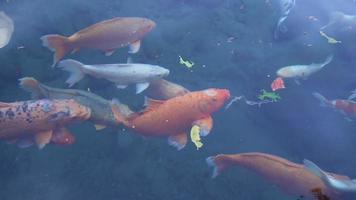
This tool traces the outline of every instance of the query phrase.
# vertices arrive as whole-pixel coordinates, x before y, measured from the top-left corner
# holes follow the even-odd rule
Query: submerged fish
[[[55,100],[41,99],[43,100],[31,101],[26,101],[10,103],[0,103],[0,139],[5,139],[12,143],[17,142],[20,147],[28,147],[35,143],[41,149],[47,144],[51,142],[59,144],[72,144],[74,141],[74,137],[63,127],[66,125],[78,121],[83,121],[89,119],[91,113],[90,109],[80,104],[73,100]]]
[[[302,78],[306,79],[307,78],[311,75],[317,72],[332,61],[333,57],[332,55],[331,55],[327,57],[327,59],[322,63],[316,63],[318,64],[313,63],[309,65],[296,65],[284,67],[278,70],[276,74],[280,77],[283,78],[295,78],[297,79]]]
[[[271,84],[271,88],[273,92],[274,91],[281,89],[284,89],[285,87],[284,81],[281,77],[277,77]]]
[[[179,96],[189,93],[190,91],[182,86],[163,79],[159,79],[154,81],[153,81],[147,89],[147,93],[148,97],[155,99],[164,100],[166,100]]]
[[[197,125],[200,129],[200,135],[205,136],[209,134],[212,128],[213,121],[210,115],[214,112],[220,109],[229,98],[230,94],[228,90],[222,89],[207,89],[207,90],[192,92],[164,101],[146,99],[147,108],[143,111],[138,113],[134,113],[128,109],[128,107],[117,102],[113,104],[113,111],[118,121],[122,123],[127,127],[132,129],[138,133],[147,136],[167,136],[169,137],[168,141],[170,145],[174,146],[179,150],[185,146],[187,142],[187,134],[192,126]]]
[[[36,99],[40,99],[44,98],[49,99],[72,99],[76,101],[82,105],[87,107],[91,109],[91,114],[89,120],[93,121],[96,125],[95,127],[98,129],[104,128],[106,126],[114,126],[118,125],[118,124],[112,112],[111,107],[111,102],[93,93],[81,90],[69,89],[65,89],[53,88],[45,85],[39,82],[35,79],[31,77],[26,77],[19,79],[20,83],[20,87],[32,94],[32,98]]]
[[[271,183],[279,187],[285,193],[295,196],[302,196],[313,199],[315,190],[319,190],[323,194],[331,199],[336,200],[342,200],[340,191],[336,191],[324,184],[324,182],[317,176],[316,176],[308,170],[302,165],[294,163],[280,157],[262,153],[242,153],[240,154],[221,154],[216,156],[208,157],[207,160],[208,165],[213,167],[214,169],[213,177],[215,177],[223,171],[233,166],[238,166],[243,167],[257,173]],[[349,180],[348,176],[345,176],[329,173],[328,174],[338,180]]]
[[[13,20],[9,17],[2,11],[0,13],[0,48],[2,48],[8,44],[10,40],[14,30],[14,25]]]
[[[287,32],[288,29],[287,28],[285,25],[283,25],[284,22],[287,18],[291,10],[292,10],[296,3],[296,0],[279,0],[280,7],[281,13],[281,15],[277,23],[277,25],[274,32],[274,38],[277,39],[279,38],[279,34],[282,32],[283,33]]]
[[[325,26],[321,27],[321,30],[328,28],[329,26],[336,25],[343,26],[344,28],[348,26],[352,26],[350,27],[356,26],[356,15],[349,15],[342,13],[344,12],[337,11],[335,11],[330,13],[328,25],[327,23]]]
[[[70,77],[66,81],[70,87],[79,81],[87,74],[97,78],[102,78],[115,83],[118,89],[122,89],[126,88],[129,84],[136,84],[136,93],[140,93],[146,89],[152,81],[160,79],[169,75],[169,70],[165,68],[159,66],[146,64],[136,64],[132,63],[122,64],[107,64],[89,65],[85,65],[75,60],[68,59],[61,61],[58,65],[58,67],[66,71],[70,72]]]
[[[337,99],[333,100],[329,100],[320,94],[314,91],[313,96],[316,98],[320,101],[320,105],[323,106],[329,107],[339,111],[343,114],[348,117],[356,117],[356,102],[351,100]]]
[[[75,33],[68,37],[53,34],[42,36],[41,39],[43,43],[43,46],[47,47],[55,52],[53,64],[54,65],[65,56],[68,52],[76,52],[84,48],[98,49],[104,51],[106,55],[110,56],[118,48],[129,46],[129,53],[135,53],[139,51],[140,47],[140,42],[143,37],[153,29],[157,25],[152,20],[144,18],[132,17],[119,17],[99,22]]]

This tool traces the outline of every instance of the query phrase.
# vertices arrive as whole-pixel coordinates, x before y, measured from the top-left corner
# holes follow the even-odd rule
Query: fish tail
[[[50,50],[55,52],[52,67],[53,67],[63,58],[66,53],[70,51],[69,39],[66,37],[59,35],[53,34],[49,34],[51,35],[46,35],[41,37],[42,43],[42,45],[50,49]]]
[[[58,67],[65,71],[68,71],[70,74],[69,78],[65,82],[69,84],[69,87],[71,87],[76,83],[80,81],[85,75],[83,71],[82,72],[82,67],[85,65],[73,59],[66,59],[68,60],[64,60],[58,63]]]
[[[327,106],[328,106],[329,102],[324,96],[319,93],[315,92],[312,94],[312,95],[320,101],[320,106],[324,107]]]
[[[46,97],[45,92],[42,87],[40,83],[35,79],[31,77],[24,77],[20,79],[19,80],[19,86],[24,90],[31,93],[31,97],[34,99],[39,99],[44,98]]]
[[[326,59],[321,65],[321,67],[323,67],[329,64],[333,59],[333,55],[329,55]]]
[[[127,127],[128,123],[128,117],[134,113],[128,106],[120,102],[116,99],[113,99],[111,102],[111,108],[114,116],[117,122],[117,123],[126,125]]]
[[[321,179],[326,185],[330,186],[330,182],[329,177],[325,172],[314,163],[312,161],[305,159],[303,160],[304,168],[306,169],[313,174]]]
[[[219,155],[215,156],[211,156],[207,158],[206,157],[206,162],[208,166],[213,168],[212,178],[214,178],[218,176],[226,167],[228,167],[226,163],[223,158],[225,156],[223,155]]]

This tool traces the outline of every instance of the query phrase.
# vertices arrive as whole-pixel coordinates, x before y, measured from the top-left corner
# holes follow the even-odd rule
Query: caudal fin
[[[55,52],[52,67],[54,67],[65,55],[65,54],[71,50],[69,46],[69,39],[66,37],[59,35],[53,34],[49,34],[51,35],[46,35],[41,37],[40,39],[42,40],[42,45],[50,49],[50,50]]]
[[[19,79],[19,86],[24,90],[31,93],[31,97],[34,99],[40,99],[45,97],[45,95],[43,89],[42,87],[41,89],[41,84],[35,79],[31,77],[26,77]]]
[[[212,178],[215,178],[217,176],[227,167],[223,159],[222,159],[224,155],[219,155],[215,156],[211,156],[207,158],[206,157],[206,161],[207,165],[213,168]]]
[[[322,107],[327,106],[328,106],[329,102],[324,96],[319,93],[315,92],[311,94],[320,101],[320,106],[324,106]]]
[[[75,60],[69,59],[66,60],[64,60],[58,63],[58,68],[60,68],[65,71],[68,71],[70,74],[69,78],[65,82],[69,84],[69,87],[71,87],[76,83],[80,81],[85,75],[82,71],[82,67],[85,65]]]
[[[329,64],[333,59],[333,55],[329,55],[326,59],[321,65],[321,67],[323,67]]]

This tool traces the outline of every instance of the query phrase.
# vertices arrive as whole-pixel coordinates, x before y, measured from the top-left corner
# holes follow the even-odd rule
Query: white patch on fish
[[[9,17],[2,11],[0,13],[0,48],[2,48],[8,44],[10,40],[14,30],[14,25],[13,20]]]

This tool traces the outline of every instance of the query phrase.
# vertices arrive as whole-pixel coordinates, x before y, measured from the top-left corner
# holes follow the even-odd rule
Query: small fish
[[[152,82],[151,83],[147,90],[146,89],[148,97],[155,99],[162,100],[166,100],[179,96],[189,93],[190,91],[182,86],[163,79],[159,79]]]
[[[184,95],[175,97],[165,101],[154,100],[146,98],[146,110],[134,114],[126,105],[114,101],[112,107],[113,111],[118,122],[120,122],[127,127],[144,136],[164,136],[169,137],[168,143],[180,150],[187,144],[187,133],[193,125],[197,125],[200,129],[200,136],[206,136],[211,132],[213,121],[210,115],[220,109],[230,97],[229,91],[224,89],[206,89],[206,90],[191,92]]]
[[[70,75],[66,82],[71,87],[78,82],[87,74],[97,78],[101,78],[105,79],[114,83],[118,89],[125,89],[128,85],[132,84],[136,84],[136,94],[140,93],[150,86],[150,82],[163,78],[169,75],[169,70],[165,68],[159,66],[146,64],[136,64],[132,63],[124,64],[106,64],[90,65],[86,65],[75,60],[68,59],[61,61],[58,65],[58,67],[65,71],[69,71]]]
[[[323,30],[331,26],[333,26],[337,25],[342,28],[341,29],[341,30],[346,28],[347,27],[351,26],[352,27],[356,26],[356,15],[349,15],[342,13],[344,12],[337,11],[333,11],[335,12],[331,12],[329,16],[329,23],[319,29],[322,30]]]
[[[262,101],[269,100],[273,102],[276,102],[280,100],[282,98],[279,95],[273,92],[267,92],[266,90],[262,90],[262,94],[259,95],[258,98],[259,99]]]
[[[184,60],[179,54],[179,63],[186,66],[188,68],[192,68],[194,66],[194,62],[188,61],[190,60]]]
[[[280,77],[278,77],[272,82],[271,87],[272,91],[275,91],[280,89],[284,89],[285,87],[284,80]]]
[[[69,52],[76,52],[84,48],[98,49],[104,51],[107,56],[112,55],[116,49],[129,46],[129,53],[135,53],[139,51],[142,38],[153,29],[157,25],[152,20],[144,18],[132,17],[118,17],[97,23],[79,31],[68,37],[54,34],[46,35],[41,37],[44,46],[55,52],[53,66]]]
[[[294,7],[296,3],[296,0],[279,0],[280,7],[281,13],[281,15],[277,23],[277,25],[274,32],[274,38],[277,39],[279,38],[279,34],[282,32],[283,33],[287,32],[288,29],[287,28],[285,25],[283,25],[284,22],[287,18],[290,12]]]
[[[331,37],[327,35],[322,31],[320,31],[321,36],[325,37],[327,39],[328,43],[332,44],[343,43],[340,41],[336,40],[336,39]]]
[[[316,164],[309,160],[305,159],[304,158],[303,164],[304,162],[304,167],[316,176],[320,178],[326,186],[333,189],[334,190],[340,192],[350,192],[355,193],[356,191],[356,179],[351,180],[347,178],[341,179],[337,177],[335,177],[319,168]]]
[[[310,75],[315,73],[321,70],[321,69],[332,61],[333,57],[331,54],[330,57],[329,55],[325,61],[326,62],[316,64],[314,63],[313,63],[309,65],[296,65],[284,67],[280,69],[276,72],[277,76],[281,77],[282,78],[297,78],[295,79],[303,78],[305,79],[309,77]]]
[[[13,21],[10,17],[5,14],[5,12],[1,11],[0,14],[0,48],[2,48],[6,46],[9,42],[11,38],[14,31],[14,25]]]
[[[234,166],[242,167],[250,170],[256,173],[272,184],[278,187],[287,194],[295,196],[303,196],[307,198],[313,199],[314,196],[313,189],[318,188],[327,196],[334,200],[342,200],[342,194],[325,185],[323,181],[308,170],[304,166],[273,155],[262,153],[255,152],[251,153],[231,154],[221,154],[209,157],[206,160],[209,166],[213,167],[213,178],[220,174],[222,172]],[[328,174],[340,180],[350,179],[346,176],[329,173]]]
[[[66,125],[78,121],[84,121],[90,118],[91,110],[73,100],[56,100],[40,99],[42,100],[30,101],[25,101],[10,103],[6,103],[0,102],[0,139],[4,139],[12,142],[16,142],[21,147],[27,147],[37,143],[38,148],[41,149],[47,144],[51,142],[59,144],[72,144],[74,141],[74,137],[63,127]]]
[[[351,100],[337,99],[333,100],[329,100],[327,99],[319,93],[315,92],[312,95],[320,101],[320,106],[333,108],[334,109],[341,112],[344,116],[355,118],[356,116],[356,102]]]
[[[95,123],[96,129],[102,129],[106,126],[119,126],[112,112],[111,107],[111,101],[105,99],[93,93],[81,90],[71,89],[63,89],[50,87],[39,82],[35,79],[31,77],[25,77],[18,80],[20,81],[19,86],[26,91],[30,92],[33,99],[42,99],[44,98],[53,100],[56,99],[72,99],[76,101],[82,105],[91,108],[91,114],[89,120]]]
[[[195,125],[191,128],[190,135],[191,141],[194,143],[198,151],[203,145],[202,141],[201,143],[200,132],[200,127],[196,125]]]

